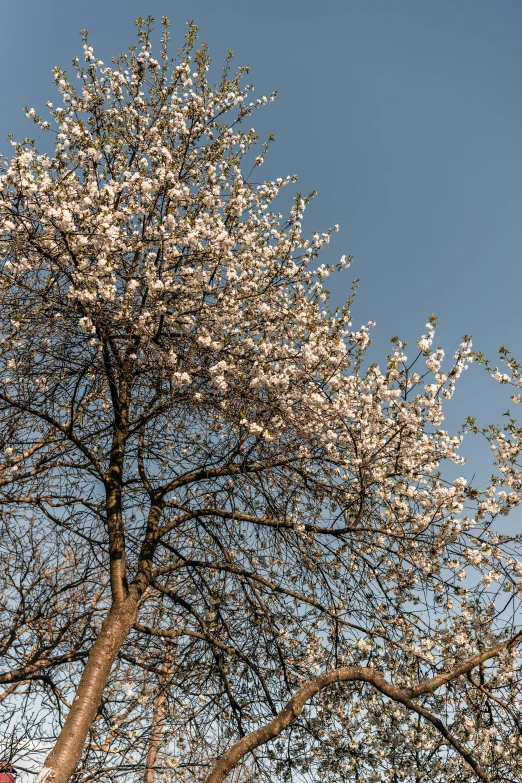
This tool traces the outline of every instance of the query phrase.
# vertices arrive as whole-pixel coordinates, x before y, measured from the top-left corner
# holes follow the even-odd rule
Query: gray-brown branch
[[[483,783],[491,783],[486,771],[460,743],[452,735],[440,719],[430,713],[421,705],[413,700],[419,696],[432,693],[440,687],[457,678],[470,672],[472,669],[522,641],[522,631],[509,640],[479,653],[464,661],[435,677],[427,679],[410,688],[400,688],[386,681],[382,673],[370,668],[358,666],[342,667],[328,671],[312,679],[300,688],[273,720],[238,740],[217,762],[204,783],[221,783],[227,776],[248,753],[277,737],[298,718],[307,702],[321,691],[334,683],[352,681],[367,682],[392,700],[400,703],[428,720],[457,751]]]

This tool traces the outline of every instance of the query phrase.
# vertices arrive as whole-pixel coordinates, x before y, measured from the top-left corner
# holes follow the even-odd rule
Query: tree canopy
[[[479,431],[472,419],[455,435],[443,428],[444,406],[475,353],[467,336],[451,358],[435,346],[435,316],[410,357],[398,337],[382,365],[368,363],[371,324],[352,326],[352,291],[344,308],[332,309],[324,279],[350,266],[349,255],[330,265],[317,261],[333,230],[304,236],[301,221],[310,197],[297,193],[285,214],[284,194],[295,178],[260,181],[260,169],[271,139],[260,148],[247,119],[273,96],[253,100],[244,67],[233,73],[230,52],[217,85],[207,83],[210,57],[192,22],[175,58],[168,54],[169,22],[164,17],[158,59],[153,58],[151,18],[138,20],[138,44],[104,66],[83,32],[85,65],[73,60],[77,81],[54,69],[62,106],[50,106],[50,124],[29,108],[26,113],[42,130],[56,132],[55,153],[48,156],[26,138],[1,165],[0,226],[0,481],[1,519],[0,680],[5,760],[22,766],[25,755],[49,751],[37,781],[271,781],[424,781],[521,781],[522,720],[520,667],[522,568],[520,535],[506,535],[496,521],[521,503],[521,431],[512,417],[481,432],[494,449],[494,476],[484,488],[466,480],[459,448],[467,430]],[[489,368],[501,383],[520,386],[518,365],[504,352],[508,373]]]

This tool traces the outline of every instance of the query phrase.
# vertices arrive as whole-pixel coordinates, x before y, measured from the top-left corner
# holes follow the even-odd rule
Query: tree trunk
[[[129,631],[137,618],[138,604],[132,594],[123,601],[113,605],[90,652],[76,695],[61,732],[53,749],[47,758],[35,783],[43,783],[47,781],[54,783],[67,783],[79,763],[87,735],[98,710],[113,663]]]
[[[159,682],[159,689],[154,702],[151,730],[150,730],[148,750],[146,760],[143,783],[154,783],[155,779],[159,753],[161,744],[165,721],[166,689],[166,678],[160,675]]]

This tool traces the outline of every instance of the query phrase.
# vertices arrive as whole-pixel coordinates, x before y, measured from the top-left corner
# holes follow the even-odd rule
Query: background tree
[[[95,637],[94,626],[106,609],[99,604],[107,589],[98,582],[99,570],[84,548],[78,546],[77,537],[62,527],[51,527],[30,509],[28,514],[17,506],[15,496],[9,492],[9,514],[0,518],[0,687],[0,760],[11,761],[16,757],[23,771],[24,759],[29,763],[42,747],[52,747],[54,732],[48,730],[60,725],[70,705],[66,699],[70,689],[69,668],[76,662],[85,660]]]
[[[55,156],[41,155],[27,138],[1,168],[0,438],[3,445],[2,506],[5,522],[37,523],[60,555],[53,574],[73,602],[59,618],[50,645],[67,715],[50,722],[57,738],[37,781],[137,779],[203,780],[314,779],[319,770],[325,780],[519,780],[520,731],[519,602],[522,591],[519,538],[498,533],[491,522],[520,503],[520,431],[513,420],[484,432],[496,451],[496,475],[485,489],[470,487],[456,469],[463,432],[453,436],[441,428],[444,404],[473,355],[467,336],[445,369],[443,349],[432,349],[436,319],[431,318],[410,362],[397,338],[383,368],[366,362],[370,325],[352,328],[349,303],[331,312],[323,278],[351,262],[318,266],[315,259],[332,232],[303,237],[300,224],[309,198],[296,195],[287,219],[276,209],[291,178],[257,182],[266,149],[254,158],[255,132],[242,124],[269,96],[251,102],[243,68],[232,75],[229,56],[218,85],[207,84],[210,56],[190,23],[184,46],[173,60],[168,56],[168,21],[164,19],[159,60],[152,57],[151,19],[139,20],[139,45],[106,67],[95,55],[84,33],[85,68],[74,60],[79,90],[58,67],[54,73],[63,106],[50,109],[57,131]],[[29,108],[26,113],[44,130],[51,127]],[[32,661],[29,641],[24,642],[23,661]],[[27,700],[12,703],[26,715]],[[71,541],[71,555],[58,541]]]

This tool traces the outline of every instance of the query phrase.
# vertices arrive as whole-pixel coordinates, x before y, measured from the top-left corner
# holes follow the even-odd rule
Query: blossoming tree
[[[210,58],[192,23],[177,57],[168,56],[169,23],[164,19],[159,60],[152,57],[151,18],[138,21],[139,43],[107,66],[95,57],[85,32],[85,66],[74,60],[77,82],[55,68],[62,106],[51,108],[52,126],[29,108],[34,123],[57,134],[55,155],[40,154],[27,138],[1,166],[0,420],[2,517],[68,536],[70,555],[55,572],[71,585],[70,563],[88,565],[69,620],[63,620],[52,666],[62,677],[53,728],[56,738],[37,781],[99,780],[194,781],[305,779],[380,781],[520,780],[522,737],[519,604],[522,588],[519,536],[500,534],[493,521],[521,503],[520,432],[515,422],[483,432],[495,450],[495,475],[484,489],[472,487],[459,473],[461,439],[443,429],[443,406],[474,354],[466,337],[449,363],[433,344],[436,322],[432,317],[412,359],[397,339],[383,367],[365,364],[370,325],[352,328],[349,305],[332,312],[323,278],[350,265],[349,257],[332,266],[315,261],[332,232],[304,237],[300,224],[308,199],[297,194],[286,218],[275,208],[293,177],[264,183],[258,174],[267,146],[255,157],[256,134],[245,123],[267,95],[252,103],[243,68],[233,75],[228,58],[218,85],[207,83]],[[17,695],[44,660],[8,691],[13,710],[28,708]],[[20,656],[29,641],[19,634]]]

